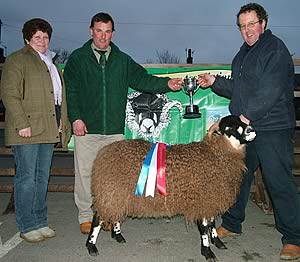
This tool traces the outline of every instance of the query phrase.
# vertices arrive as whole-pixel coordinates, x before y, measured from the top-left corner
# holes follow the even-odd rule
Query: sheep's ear
[[[217,122],[213,124],[209,127],[208,132],[208,136],[210,139],[212,135],[215,131],[219,131],[219,122]]]

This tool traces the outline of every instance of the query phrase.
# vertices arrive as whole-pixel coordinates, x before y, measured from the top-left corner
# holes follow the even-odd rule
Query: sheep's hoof
[[[95,244],[89,243],[87,243],[86,246],[90,255],[93,256],[98,256],[99,254],[98,250]]]
[[[201,254],[205,257],[207,261],[214,262],[218,261],[216,256],[215,255],[211,250],[210,247],[202,247],[201,250]]]
[[[126,243],[126,241],[124,237],[123,237],[121,233],[117,234],[115,234],[112,230],[112,238],[114,239],[119,243]]]
[[[212,240],[212,242],[217,248],[222,249],[227,249],[227,248],[223,242],[221,241],[219,237],[215,238]]]

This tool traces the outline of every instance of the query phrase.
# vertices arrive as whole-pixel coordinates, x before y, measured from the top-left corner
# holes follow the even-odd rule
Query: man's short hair
[[[243,5],[240,9],[237,15],[237,18],[236,23],[239,28],[240,26],[239,21],[239,17],[241,14],[253,11],[255,11],[260,22],[262,22],[264,19],[266,23],[265,28],[266,28],[268,20],[268,15],[265,9],[260,5],[256,3],[248,3],[250,4]]]
[[[34,18],[24,23],[23,28],[22,30],[24,43],[26,44],[26,40],[29,41],[30,41],[32,37],[37,31],[41,31],[48,34],[48,36],[50,41],[52,33],[52,28],[50,24],[45,20],[40,18]]]
[[[94,27],[94,24],[98,22],[101,22],[106,23],[111,22],[112,26],[112,31],[114,31],[115,30],[113,18],[107,13],[99,12],[101,13],[98,13],[92,17],[91,21],[90,28]]]

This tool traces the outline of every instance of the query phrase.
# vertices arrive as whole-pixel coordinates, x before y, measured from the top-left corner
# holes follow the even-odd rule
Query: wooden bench
[[[74,192],[74,185],[73,181],[71,182],[55,183],[51,182],[51,177],[74,177],[73,153],[74,152],[70,150],[66,151],[59,148],[55,148],[53,157],[53,161],[50,173],[50,181],[48,187],[49,192]],[[7,167],[0,167],[0,178],[3,177],[12,178],[15,174],[15,169],[14,165]],[[5,147],[0,147],[0,158],[10,158],[10,160],[14,162],[13,158],[13,154],[11,148]],[[0,192],[13,192],[13,182],[8,182],[6,183],[0,183]],[[60,158],[60,162],[66,162],[67,157],[69,161],[69,165],[62,165],[65,163],[60,163],[60,166],[57,165],[56,160]]]

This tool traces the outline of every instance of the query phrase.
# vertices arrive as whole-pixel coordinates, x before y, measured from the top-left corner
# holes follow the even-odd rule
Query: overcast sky
[[[151,60],[156,64],[157,60],[156,52],[166,50],[180,58],[182,63],[186,62],[186,48],[191,48],[193,52],[194,63],[231,63],[233,57],[243,42],[235,23],[237,13],[241,5],[249,1],[229,0],[143,0],[86,0],[82,1],[70,0],[0,0],[0,17],[2,24],[1,42],[6,48],[8,54],[23,46],[21,30],[25,21],[35,17],[40,17],[49,21],[53,28],[53,34],[50,45],[52,49],[64,49],[71,51],[79,47],[89,38],[89,25],[92,16],[99,12],[109,12],[114,19],[116,29],[113,40],[121,49],[129,54],[139,63],[146,63],[147,60]],[[300,0],[262,0],[257,2],[264,6],[269,15],[268,27],[285,42],[294,58],[300,58]]]

